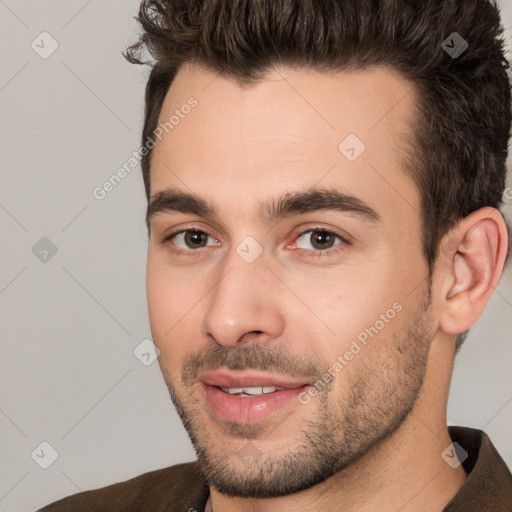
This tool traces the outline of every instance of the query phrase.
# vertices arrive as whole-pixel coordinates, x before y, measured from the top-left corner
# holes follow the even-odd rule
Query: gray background
[[[138,0],[94,0],[52,1],[0,0],[0,97],[3,183],[0,193],[0,220],[2,229],[0,291],[2,342],[0,416],[0,511],[26,512],[69,494],[127,479],[144,472],[195,458],[191,445],[171,402],[156,362],[146,367],[132,353],[144,338],[150,338],[145,289],[146,232],[144,222],[145,200],[139,166],[134,169],[102,202],[94,198],[91,191],[102,184],[138,150],[143,110],[143,93],[148,71],[128,64],[119,54],[125,45],[135,40]],[[484,428],[508,463],[512,467],[512,396],[510,326],[512,311],[512,270],[509,266],[485,314],[458,355],[449,404],[449,423]],[[60,46],[45,60],[30,45],[44,30],[50,33]],[[31,250],[45,236],[57,247],[57,253],[42,263]],[[45,440],[57,450],[59,456],[48,469],[42,469],[31,456],[35,449],[41,464],[51,455],[48,449],[37,448]],[[512,26],[512,4],[508,1],[504,8],[504,24]],[[512,218],[512,201],[508,202],[505,213]],[[41,51],[52,48],[47,38]]]

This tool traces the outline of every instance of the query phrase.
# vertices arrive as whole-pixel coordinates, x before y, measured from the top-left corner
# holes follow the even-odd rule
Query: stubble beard
[[[197,454],[200,468],[209,484],[225,495],[246,498],[271,498],[300,492],[324,481],[355,462],[397,430],[412,411],[420,392],[426,370],[430,346],[433,336],[428,301],[403,331],[391,333],[393,342],[382,338],[382,332],[350,362],[352,372],[344,380],[346,368],[333,380],[344,379],[343,386],[331,386],[318,394],[308,405],[296,405],[292,407],[311,407],[310,420],[298,422],[291,431],[298,434],[278,451],[273,443],[268,443],[265,450],[265,437],[271,437],[275,427],[268,431],[263,424],[244,425],[231,422],[216,422],[215,431],[221,424],[226,433],[236,441],[236,449],[217,441],[207,423],[213,421],[194,395],[175,385],[172,379],[164,373],[164,377],[174,404]],[[235,349],[231,349],[232,355],[236,358]]]

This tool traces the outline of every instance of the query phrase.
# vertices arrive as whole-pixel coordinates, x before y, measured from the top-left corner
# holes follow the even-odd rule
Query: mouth
[[[260,395],[266,394],[273,393],[277,391],[282,391],[288,388],[269,386],[254,386],[252,387],[219,387],[222,391],[231,395],[235,395],[241,397],[262,396]]]
[[[232,372],[217,370],[212,372],[207,372],[200,375],[199,379],[207,408],[217,419],[244,424],[258,423],[285,407],[289,407],[294,403],[298,402],[297,398],[311,383],[261,374],[250,373],[242,371]]]

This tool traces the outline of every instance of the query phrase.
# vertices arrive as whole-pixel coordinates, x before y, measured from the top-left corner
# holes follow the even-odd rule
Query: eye
[[[298,249],[305,250],[312,253],[311,256],[320,256],[326,254],[331,249],[340,245],[349,245],[349,241],[342,236],[332,231],[322,228],[313,228],[302,232],[297,236],[297,240],[295,243]],[[337,239],[339,242],[335,243]]]
[[[167,235],[162,241],[162,243],[172,242],[179,250],[175,252],[183,252],[185,253],[189,251],[198,252],[197,249],[201,249],[210,245],[216,245],[217,240],[204,231],[193,229],[184,229]],[[210,238],[216,243],[208,244],[208,238]]]
[[[305,230],[298,234],[294,245],[298,250],[305,251],[305,255],[314,257],[325,256],[337,251],[336,247],[340,246],[340,251],[350,244],[349,240],[343,236],[330,230],[320,227]],[[183,229],[166,235],[161,241],[162,244],[166,244],[170,246],[170,250],[178,254],[191,255],[200,255],[206,247],[219,245],[219,241],[203,230],[195,229]]]

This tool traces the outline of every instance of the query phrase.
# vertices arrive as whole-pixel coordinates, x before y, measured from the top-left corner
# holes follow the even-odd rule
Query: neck
[[[403,423],[395,432],[372,448],[362,457],[335,475],[320,484],[295,494],[265,499],[239,498],[223,495],[211,487],[211,512],[236,512],[249,510],[253,512],[275,512],[340,510],[340,503],[344,512],[376,512],[388,511],[413,512],[441,512],[465,482],[466,474],[462,467],[452,469],[440,455],[451,443],[446,422],[446,404],[453,361],[450,357],[446,345],[433,346],[422,391],[412,411]],[[444,371],[440,371],[439,365],[444,366]]]

